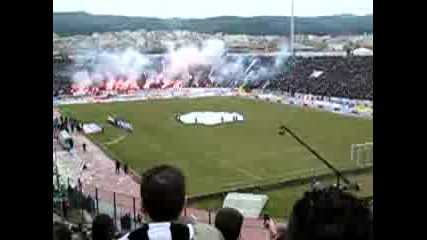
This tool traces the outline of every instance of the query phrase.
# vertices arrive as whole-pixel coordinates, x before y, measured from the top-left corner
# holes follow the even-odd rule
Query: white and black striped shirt
[[[167,223],[159,223],[143,224],[142,227],[127,234],[118,240],[194,240],[194,227],[190,224],[186,225],[166,222]]]

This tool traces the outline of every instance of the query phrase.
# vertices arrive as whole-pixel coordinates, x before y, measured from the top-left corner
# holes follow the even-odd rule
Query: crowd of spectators
[[[369,100],[373,100],[373,56],[349,56],[297,57],[284,61],[283,64],[277,64],[277,58],[264,56],[262,57],[249,57],[243,61],[234,59],[230,57],[226,59],[228,63],[224,65],[222,70],[220,66],[210,66],[194,67],[190,69],[190,78],[186,86],[195,87],[238,87],[244,84],[248,84],[255,88],[259,88],[284,91],[292,93],[312,94],[322,96]],[[54,62],[53,67],[53,92],[54,96],[65,94],[70,94],[71,86],[71,75],[68,62]],[[153,62],[153,66],[157,66],[155,71],[159,72],[161,68],[161,60],[156,58]],[[223,71],[227,68],[235,68],[238,61],[241,66],[238,71],[232,72]],[[146,80],[145,72],[141,77],[141,81]],[[257,64],[251,65],[255,59]]]
[[[142,203],[141,212],[145,217],[140,227],[130,231],[130,216],[125,216],[120,220],[124,222],[121,233],[116,231],[113,219],[109,216],[102,214],[94,218],[89,234],[79,234],[80,239],[105,240],[119,239],[124,240],[170,240],[174,239],[203,240],[242,240],[242,227],[244,223],[244,217],[238,210],[230,208],[223,208],[218,210],[213,225],[198,222],[194,219],[180,215],[186,204],[186,184],[184,175],[179,169],[168,165],[160,165],[149,169],[143,174],[140,187]],[[373,239],[373,218],[372,211],[361,201],[352,195],[342,191],[335,187],[325,187],[311,190],[295,203],[288,224],[280,224],[268,217],[264,217],[264,227],[268,230],[271,240],[336,240],[341,239],[366,240]],[[71,240],[72,230],[61,224],[54,223],[53,230],[53,240]],[[86,231],[80,227],[77,232],[81,233]]]
[[[71,72],[69,68],[70,68],[70,62],[58,60],[54,60],[53,63],[53,96],[55,97],[61,95],[67,95],[71,94]]]
[[[270,81],[266,88],[273,90],[280,90],[292,93],[312,94],[322,96],[369,100],[373,100],[373,56],[350,56],[348,57],[299,57],[294,59],[293,64],[289,67],[288,71],[284,71],[278,74],[277,79]],[[321,75],[316,76],[315,72]]]

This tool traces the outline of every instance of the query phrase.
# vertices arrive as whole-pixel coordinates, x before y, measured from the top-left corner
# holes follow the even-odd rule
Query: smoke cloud
[[[128,85],[135,85],[137,80],[139,79],[144,72],[145,68],[147,68],[149,64],[149,59],[135,50],[133,49],[128,49],[122,52],[118,51],[102,51],[94,54],[93,52],[87,52],[82,58],[78,58],[76,64],[83,67],[83,69],[78,70],[73,74],[72,78],[74,86],[78,88],[82,88],[92,86],[99,86],[108,83],[113,84],[112,81],[119,81],[120,79]]]
[[[275,59],[275,67],[278,69],[283,69],[286,63],[291,56],[292,54],[287,44],[284,43],[279,46],[279,51]]]
[[[85,51],[82,57],[76,59],[75,65],[80,67],[72,75],[73,87],[80,89],[91,87],[99,87],[108,90],[135,90],[140,88],[138,81],[145,81],[145,86],[150,88],[150,84],[163,85],[167,82],[169,87],[174,86],[170,81],[180,81],[184,85],[189,84],[191,80],[198,81],[208,81],[215,85],[236,86],[261,79],[266,80],[273,77],[277,71],[290,56],[288,49],[285,45],[281,46],[281,51],[271,64],[264,65],[261,59],[246,54],[227,55],[227,50],[224,42],[216,39],[209,39],[199,46],[192,44],[177,48],[172,42],[166,44],[168,51],[160,59],[154,60],[152,56],[144,54],[134,49],[130,48],[124,51],[114,50]]]

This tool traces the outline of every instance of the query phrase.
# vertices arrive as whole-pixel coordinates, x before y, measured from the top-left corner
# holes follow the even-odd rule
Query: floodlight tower
[[[291,0],[291,11],[290,28],[290,46],[291,56],[294,56],[294,0]]]

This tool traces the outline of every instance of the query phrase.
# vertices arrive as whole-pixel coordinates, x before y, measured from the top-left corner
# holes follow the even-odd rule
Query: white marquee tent
[[[358,48],[354,50],[353,51],[353,55],[358,56],[373,56],[373,51],[369,49],[365,48]]]

